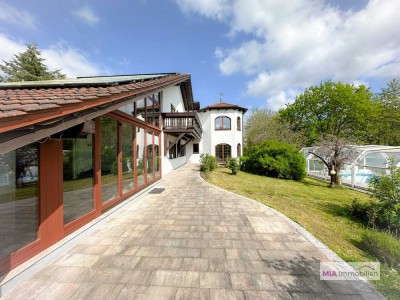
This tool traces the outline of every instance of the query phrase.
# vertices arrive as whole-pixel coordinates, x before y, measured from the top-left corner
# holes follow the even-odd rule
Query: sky
[[[59,69],[69,77],[174,72],[191,74],[194,98],[201,103],[202,107],[218,102],[221,96],[223,101],[249,108],[265,108],[275,111],[294,101],[295,97],[308,87],[328,80],[339,81],[356,85],[365,84],[376,94],[391,79],[400,77],[400,0],[177,0],[109,0],[95,1],[75,0],[63,1],[41,0],[20,0],[6,1],[0,0],[0,60],[8,61],[17,53],[24,51],[26,44],[36,42],[50,69]]]

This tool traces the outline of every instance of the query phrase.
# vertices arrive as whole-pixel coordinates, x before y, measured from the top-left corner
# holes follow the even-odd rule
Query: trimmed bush
[[[306,173],[305,171],[306,163],[305,159],[295,146],[272,140],[257,145],[251,146],[247,149],[246,157],[242,157],[241,160],[243,170],[253,173],[261,175],[283,179],[301,180],[305,177]]]
[[[200,160],[201,164],[200,167],[200,171],[207,173],[207,172],[212,171],[218,167],[218,165],[214,156],[208,154],[204,154],[204,153],[200,155]]]
[[[227,165],[226,163],[227,168],[231,170],[233,175],[235,175],[239,172],[240,168],[240,166],[237,158],[230,158],[227,163]]]

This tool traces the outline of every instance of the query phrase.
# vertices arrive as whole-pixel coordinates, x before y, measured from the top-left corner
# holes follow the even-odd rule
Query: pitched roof
[[[244,114],[247,110],[248,109],[237,105],[223,102],[219,102],[214,104],[213,104],[199,110],[200,111],[214,110],[225,109],[234,109],[243,111]]]
[[[40,122],[87,109],[92,108],[124,98],[143,95],[158,91],[164,88],[184,82],[189,82],[188,95],[193,102],[190,81],[190,75],[186,74],[169,73],[167,74],[152,74],[120,76],[92,77],[83,77],[75,79],[56,80],[48,81],[22,82],[0,83],[0,125],[0,132],[2,132],[24,126],[33,124],[37,121]],[[13,119],[15,119],[11,127],[3,126],[2,122],[8,122],[8,126]]]

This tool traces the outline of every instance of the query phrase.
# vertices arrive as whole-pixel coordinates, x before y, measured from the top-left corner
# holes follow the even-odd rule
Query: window
[[[63,138],[63,203],[64,207],[63,211],[64,217],[64,224],[67,224],[77,219],[90,212],[94,209],[93,194],[94,175],[93,174],[93,134],[89,134],[85,137],[80,136],[75,138]]]
[[[193,146],[193,154],[199,154],[199,144],[198,143],[194,143]]]
[[[39,149],[38,144],[31,144],[7,153],[0,155],[0,235],[0,261],[15,251],[37,240],[37,231],[39,223],[38,212],[39,205],[38,200],[39,159]]]
[[[241,145],[239,142],[237,145],[237,157],[240,157],[241,155]]]
[[[225,163],[231,156],[231,146],[227,144],[218,144],[215,148],[215,156],[218,162]]]
[[[101,130],[101,173],[102,191],[101,193],[102,203],[109,201],[119,196],[118,189],[118,161],[117,157],[118,151],[118,121],[108,118],[102,117],[100,118]]]
[[[231,128],[231,119],[229,117],[225,116],[220,116],[222,117],[217,117],[215,120],[215,130],[230,130]]]
[[[241,118],[239,117],[237,117],[237,131],[241,131]]]

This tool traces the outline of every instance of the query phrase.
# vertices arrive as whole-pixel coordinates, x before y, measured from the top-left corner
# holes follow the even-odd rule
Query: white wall
[[[187,157],[187,156],[175,158],[176,159],[169,159],[165,156],[163,156],[162,163],[162,170],[163,176],[167,174],[173,170],[182,166],[188,162]]]
[[[163,91],[161,112],[166,113],[172,112],[171,111],[171,104],[173,105],[178,112],[185,112],[184,104],[183,99],[180,88],[179,86],[174,86],[168,88],[164,90]]]
[[[240,143],[241,147],[241,153],[243,156],[243,115],[242,111],[232,109],[228,109],[216,110],[208,110],[203,112],[199,112],[199,117],[201,121],[202,125],[203,132],[203,136],[202,140],[200,144],[200,153],[207,153],[215,156],[215,146],[219,144],[229,144],[231,148],[232,157],[238,157],[237,148],[237,144]],[[220,116],[228,116],[231,120],[231,130],[215,130],[215,119]],[[237,117],[241,117],[241,129],[239,132],[237,129]]]

